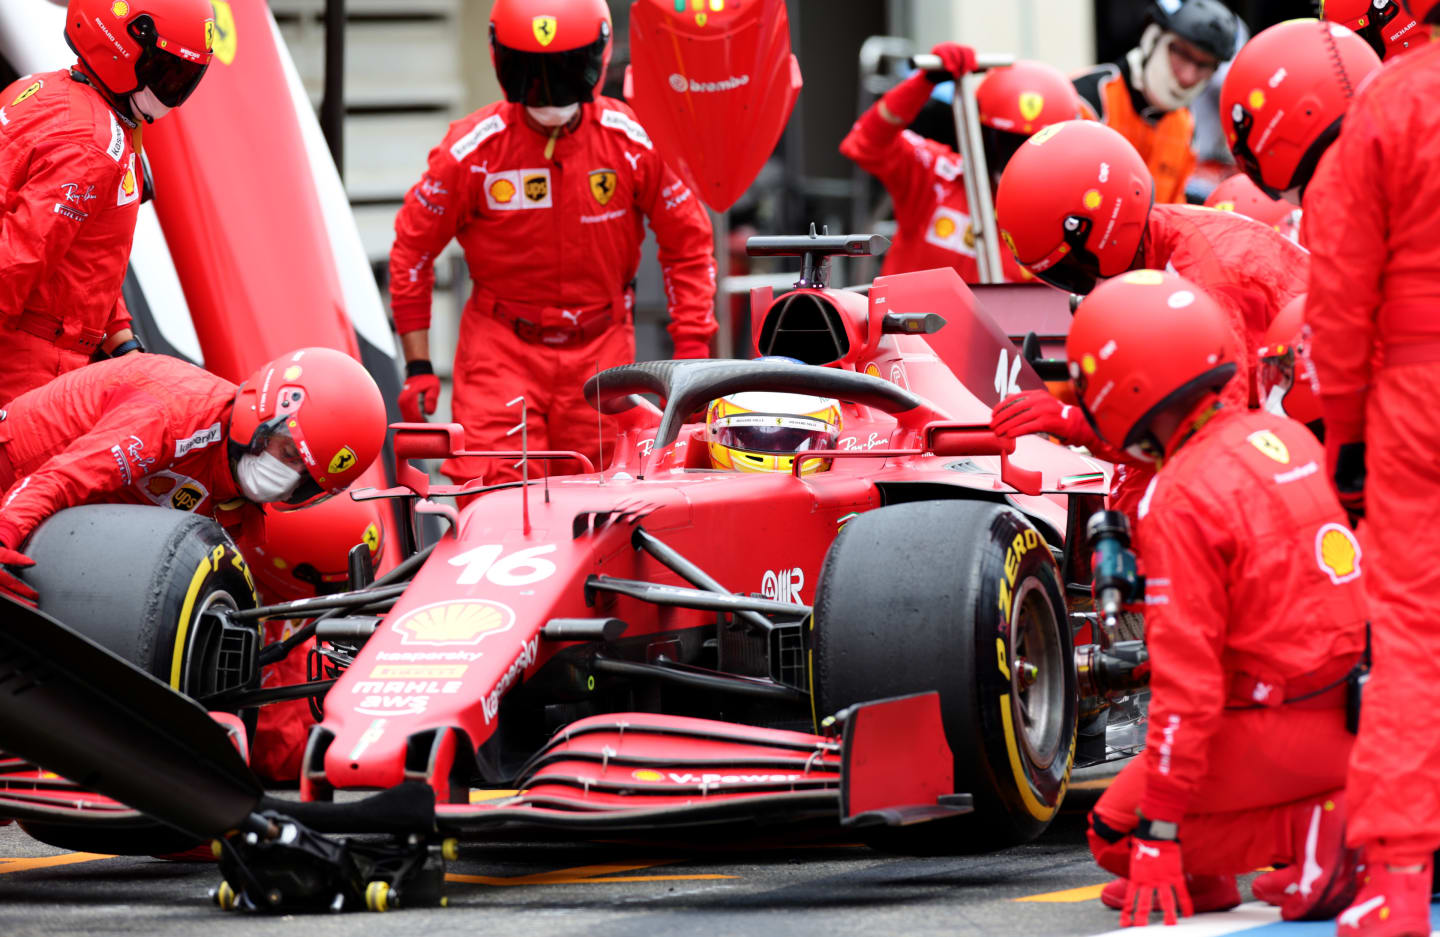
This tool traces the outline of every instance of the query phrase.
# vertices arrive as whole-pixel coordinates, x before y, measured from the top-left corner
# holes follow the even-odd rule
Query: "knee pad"
[[[1093,856],[1098,865],[1114,874],[1123,878],[1128,877],[1130,856],[1132,847],[1131,838],[1128,831],[1120,831],[1108,825],[1093,809],[1089,816],[1089,824],[1087,828],[1087,839]]]

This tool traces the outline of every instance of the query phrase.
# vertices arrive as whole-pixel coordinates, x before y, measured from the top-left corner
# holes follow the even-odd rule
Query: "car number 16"
[[[556,572],[556,564],[542,557],[558,549],[554,544],[531,547],[502,556],[504,549],[503,544],[485,544],[463,552],[449,559],[449,565],[463,568],[457,579],[459,585],[473,585],[485,580],[498,586],[515,587],[529,585],[547,579]]]

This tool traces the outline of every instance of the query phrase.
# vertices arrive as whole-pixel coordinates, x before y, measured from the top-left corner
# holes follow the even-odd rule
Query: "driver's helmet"
[[[787,473],[792,471],[795,452],[834,449],[841,430],[841,411],[837,399],[790,393],[747,391],[712,400],[706,415],[706,437],[712,465],[716,468],[733,471]],[[803,462],[802,474],[810,474],[830,469],[831,460],[817,460]]]

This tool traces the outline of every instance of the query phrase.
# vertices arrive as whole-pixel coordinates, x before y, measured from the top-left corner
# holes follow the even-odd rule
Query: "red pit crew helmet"
[[[789,393],[752,391],[737,393],[712,401],[706,413],[706,437],[712,465],[716,468],[742,472],[791,473],[796,452],[835,448],[841,429],[841,411],[836,399]],[[802,475],[828,470],[833,460],[814,459],[802,464]]]
[[[495,0],[490,19],[491,58],[506,99],[530,107],[561,107],[581,102],[590,102],[603,81],[611,51],[611,20],[606,0]]]
[[[1321,156],[1338,135],[1345,112],[1362,80],[1380,65],[1380,59],[1365,41],[1342,25],[1311,19],[1287,21],[1262,31],[1241,49],[1227,75],[1220,95],[1220,112],[1226,138],[1240,168],[1267,194],[1278,199],[1289,189],[1304,191]]]
[[[1236,173],[1217,185],[1204,202],[1205,207],[1237,213],[1261,222],[1278,230],[1288,223],[1297,210],[1295,206],[1289,202],[1273,199],[1262,191],[1243,173]]]
[[[1318,395],[1315,388],[1315,377],[1309,354],[1309,331],[1304,322],[1305,295],[1301,294],[1288,302],[1276,315],[1267,330],[1263,345],[1259,350],[1260,367],[1258,377],[1260,398],[1266,410],[1286,416],[1313,427],[1323,418]]]
[[[975,91],[989,169],[997,176],[1028,137],[1047,126],[1083,117],[1081,100],[1072,82],[1053,66],[1037,61],[1018,61],[1013,66],[989,70]]]
[[[269,452],[304,468],[294,489],[273,501],[281,511],[318,503],[346,489],[377,457],[383,445],[387,424],[383,398],[373,379],[362,365],[346,354],[328,348],[304,348],[275,359],[258,369],[238,387],[228,435],[231,469],[235,472],[243,456]]]
[[[65,33],[66,39],[82,64],[115,102],[147,87],[166,108],[178,107],[193,93],[211,62],[214,40],[214,12],[209,0],[69,0]]]
[[[1400,0],[1407,13],[1422,25],[1435,25],[1440,22],[1440,0]]]
[[[374,502],[358,502],[348,498],[335,498],[300,512],[266,512],[263,541],[241,540],[240,546],[267,601],[286,601],[342,591],[348,583],[349,551],[358,544],[364,544],[369,550],[372,566],[379,561],[384,532]]]
[[[1190,410],[1208,393],[1217,392],[1234,374],[1236,366],[1225,313],[1202,289],[1178,275],[1152,270],[1136,270],[1100,285],[1078,306],[1066,343],[1068,366],[1079,404],[1096,431],[1105,441],[1151,462],[1161,457],[1167,440],[1156,437],[1151,423],[1162,413]]]
[[[1382,59],[1430,41],[1429,32],[1412,16],[1405,13],[1399,0],[1321,0],[1321,16],[1325,19],[1346,26],[1367,41]]]
[[[1133,146],[1117,131],[1093,121],[1075,120],[1055,124],[1036,133],[1016,152],[1001,176],[995,208],[1001,235],[1018,262],[1052,286],[1074,293],[1089,293],[1099,279],[1112,277],[1134,267],[1154,197],[1154,182],[1145,164]]]

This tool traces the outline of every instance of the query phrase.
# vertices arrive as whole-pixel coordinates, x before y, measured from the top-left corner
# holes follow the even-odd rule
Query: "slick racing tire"
[[[42,524],[31,537],[25,551],[36,563],[25,571],[25,580],[39,592],[41,610],[183,693],[196,698],[255,682],[259,632],[254,626],[227,625],[206,612],[217,608],[248,609],[258,605],[251,575],[239,552],[218,525],[209,518],[160,507],[121,505],[91,505],[62,510]],[[35,838],[62,847],[94,852],[147,855],[180,852],[197,844],[195,838],[147,820],[120,831],[85,830],[84,826],[26,822],[23,827]],[[254,711],[240,714],[252,731]]]
[[[955,791],[973,795],[974,813],[956,818],[874,831],[870,844],[892,851],[913,854],[967,853],[1000,849],[1035,839],[1053,819],[1065,794],[1074,757],[1078,700],[1071,639],[1060,573],[1042,535],[1018,512],[1004,505],[966,500],[905,503],[863,514],[847,523],[830,547],[817,586],[810,645],[815,712],[819,719],[856,703],[938,689],[947,740],[954,757]]]

